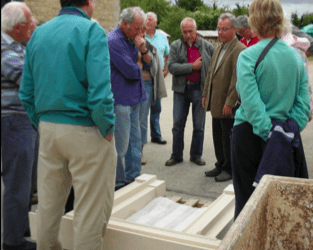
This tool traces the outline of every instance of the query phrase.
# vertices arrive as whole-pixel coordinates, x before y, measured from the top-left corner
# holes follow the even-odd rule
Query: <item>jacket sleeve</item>
[[[91,112],[91,116],[94,122],[104,137],[113,132],[115,120],[113,92],[111,92],[110,71],[110,57],[108,47],[108,39],[103,29],[96,23],[91,28],[88,52],[86,60],[86,70],[88,82],[87,97],[87,105]]]
[[[300,86],[294,102],[294,104],[290,112],[290,118],[296,121],[297,124],[301,132],[303,130],[306,125],[307,124],[310,112],[310,101],[308,85],[308,77],[305,69],[303,63],[301,63]]]
[[[36,113],[35,108],[34,87],[34,83],[32,75],[31,67],[29,57],[29,48],[31,44],[32,39],[28,44],[24,62],[24,66],[22,80],[20,87],[19,94],[19,96],[28,114],[30,120],[35,127],[37,129],[38,129],[39,119],[38,115]]]
[[[246,116],[248,122],[252,125],[254,134],[258,135],[265,141],[267,140],[268,134],[272,126],[271,120],[266,110],[265,104],[263,102],[257,85],[256,78],[254,71],[254,63],[252,63],[250,58],[248,54],[244,51],[239,55],[237,65],[237,71],[238,75],[237,82],[237,88],[239,96],[241,99],[241,106]]]
[[[193,69],[192,68],[192,63],[184,62],[180,60],[179,55],[181,52],[179,49],[179,40],[174,42],[173,42],[170,47],[170,52],[168,62],[168,66],[169,72],[173,75],[187,75],[191,73]]]

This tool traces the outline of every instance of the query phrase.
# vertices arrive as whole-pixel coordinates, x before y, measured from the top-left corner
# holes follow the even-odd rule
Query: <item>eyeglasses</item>
[[[227,32],[229,30],[233,28],[234,27],[226,28],[221,28],[217,27],[217,31]]]

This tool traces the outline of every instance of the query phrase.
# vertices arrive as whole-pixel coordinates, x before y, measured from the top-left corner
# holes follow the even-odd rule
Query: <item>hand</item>
[[[232,108],[229,106],[225,104],[223,108],[223,111],[222,112],[224,116],[230,116],[232,113]]]
[[[202,64],[202,57],[200,57],[192,64],[192,68],[195,70],[201,70]]]
[[[113,137],[113,133],[110,134],[105,137],[104,137],[107,141],[111,142],[111,141]]]
[[[163,75],[165,79],[166,77],[167,76],[169,72],[168,69],[166,69],[163,71]]]
[[[141,52],[145,52],[146,50],[146,43],[145,39],[139,36],[136,37],[134,42],[136,47],[138,47],[139,51]]]
[[[203,97],[202,100],[202,104],[203,108],[205,108],[205,104],[207,99],[207,97]]]

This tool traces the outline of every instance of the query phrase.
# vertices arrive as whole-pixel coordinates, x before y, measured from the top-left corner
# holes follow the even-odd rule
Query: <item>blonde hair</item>
[[[284,14],[283,9],[279,0],[254,0],[251,4],[249,8],[249,24],[253,31],[259,36],[263,37],[267,37],[273,35],[281,37],[284,28],[283,27]]]

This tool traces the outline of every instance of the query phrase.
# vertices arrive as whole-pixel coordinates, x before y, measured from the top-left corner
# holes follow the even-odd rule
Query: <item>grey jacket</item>
[[[153,82],[153,101],[155,101],[157,97],[162,98],[167,97],[167,93],[163,73],[163,71],[161,67],[160,61],[156,47],[153,45],[148,41],[146,41],[146,45],[147,49],[148,50],[152,53],[153,57],[153,63],[150,69],[150,72],[152,76]]]
[[[184,93],[187,80],[186,81],[186,76],[190,74],[193,70],[192,67],[192,63],[188,63],[186,43],[184,42],[183,37],[179,39],[174,41],[170,46],[170,51],[168,63],[168,67],[169,71],[172,75],[173,80],[172,81],[172,91],[180,93]],[[201,78],[201,90],[202,92],[205,82],[207,73],[210,65],[214,50],[214,46],[210,43],[203,39],[199,37],[197,42],[193,45],[199,49],[202,59]]]

